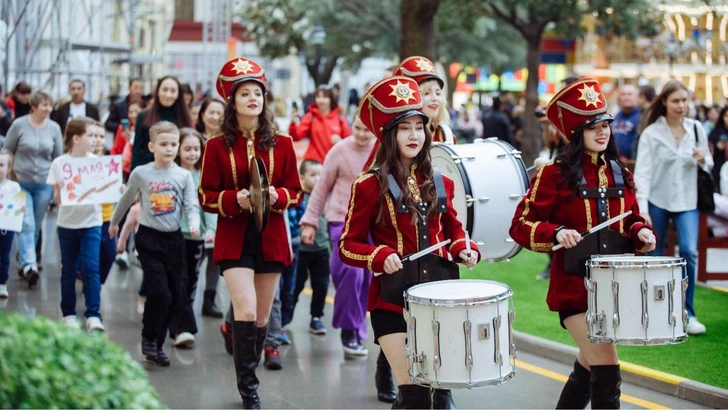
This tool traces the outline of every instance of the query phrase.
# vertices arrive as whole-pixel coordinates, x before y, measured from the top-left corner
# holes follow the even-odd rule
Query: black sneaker
[[[143,338],[141,345],[142,349],[142,353],[145,357],[146,360],[153,363],[156,362],[157,354],[157,341]]]
[[[161,347],[158,347],[156,351],[156,360],[153,362],[157,365],[161,366],[166,367],[170,365],[170,360],[168,356],[166,354]]]
[[[29,288],[33,288],[37,283],[39,279],[39,276],[38,269],[34,267],[31,267],[25,275],[28,282]]]

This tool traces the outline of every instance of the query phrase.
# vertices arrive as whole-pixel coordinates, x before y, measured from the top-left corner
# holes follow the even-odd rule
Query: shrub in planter
[[[30,320],[18,314],[7,314],[0,311],[0,407],[8,408],[158,408],[163,407],[156,392],[150,385],[145,371],[121,346],[107,340],[103,334],[87,333],[41,317]]]

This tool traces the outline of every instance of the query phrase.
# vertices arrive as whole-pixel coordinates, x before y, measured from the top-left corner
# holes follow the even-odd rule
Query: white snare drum
[[[686,332],[688,317],[685,307],[685,292],[688,286],[687,278],[683,280],[682,271],[686,264],[685,259],[673,257],[624,256],[594,256],[587,262],[588,272],[585,282],[588,294],[588,308],[586,319],[589,330],[588,340],[597,343],[609,343],[623,345],[657,345],[681,343],[687,339]]]
[[[458,145],[434,144],[431,150],[432,165],[456,182],[453,203],[459,219],[470,234],[471,239],[477,242],[482,253],[482,259],[492,261],[504,260],[515,256],[521,249],[508,234],[515,211],[518,204],[529,188],[529,181],[525,166],[518,151],[509,144],[494,138],[483,140],[478,139],[475,143]]]
[[[410,378],[419,385],[438,388],[476,388],[501,384],[511,379],[515,374],[515,347],[512,334],[512,324],[515,313],[512,303],[512,290],[506,285],[495,281],[477,280],[446,280],[416,285],[406,291],[405,299],[408,342],[406,351]]]

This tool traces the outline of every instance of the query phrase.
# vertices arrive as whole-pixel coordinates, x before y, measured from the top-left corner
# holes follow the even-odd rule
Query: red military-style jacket
[[[549,163],[539,171],[532,182],[530,190],[517,207],[509,233],[518,244],[528,249],[539,252],[550,252],[554,244],[554,231],[561,226],[583,232],[599,223],[597,199],[582,199],[575,195],[574,190],[564,187],[563,176],[558,166]],[[587,293],[583,278],[568,274],[564,269],[564,248],[554,252],[553,256],[547,301],[550,310],[557,311],[572,309],[579,311],[587,311]],[[640,214],[635,190],[625,188],[624,198],[613,197],[607,199],[608,219],[631,210],[631,215],[609,227],[634,241],[639,251],[643,251],[647,245],[638,239],[639,230],[648,226]],[[604,160],[603,154],[586,153],[582,163],[585,180],[588,188],[607,188],[616,186],[609,162]],[[631,173],[624,169],[625,178],[634,184]]]
[[[380,201],[380,188],[379,177],[373,173],[364,173],[353,182],[349,208],[339,244],[340,259],[348,265],[365,268],[372,272],[384,272],[383,263],[389,255],[396,253],[401,257],[419,251],[417,225],[413,220],[411,212],[401,213],[396,212],[396,201],[389,192],[381,199],[386,210],[385,216],[380,223],[376,222],[381,208]],[[465,234],[452,203],[454,192],[454,182],[447,177],[443,176],[447,200],[447,212],[433,214],[427,222],[430,246],[450,238],[451,242],[448,246],[432,252],[444,258],[451,258],[456,262],[462,262],[458,256],[461,250],[466,249]],[[403,308],[380,299],[381,277],[374,277],[369,288],[368,301],[368,310],[382,309],[402,313]],[[419,187],[425,181],[414,165],[412,169]],[[480,252],[476,244],[471,240],[471,249],[477,252],[480,260]],[[368,239],[371,235],[371,245]]]
[[[432,142],[446,143],[446,135],[442,127],[443,126],[439,126],[433,131],[432,132]],[[452,143],[455,144],[457,143],[457,139],[455,135],[453,133],[452,137],[453,141]]]
[[[234,147],[228,149],[222,136],[216,136],[206,142],[198,190],[199,201],[204,211],[219,214],[215,239],[213,259],[216,265],[222,260],[238,260],[242,253],[245,232],[248,223],[252,223],[250,211],[239,208],[236,195],[239,190],[249,188],[250,180],[246,145],[249,139],[254,139],[256,130],[252,130],[252,136],[238,132]],[[271,204],[271,210],[267,227],[262,232],[262,243],[263,261],[268,262],[278,262],[287,265],[293,262],[283,213],[288,207],[298,205],[302,198],[302,190],[297,170],[296,157],[291,137],[284,135],[276,135],[276,146],[267,151],[260,150],[255,143],[255,155],[262,159],[266,167],[270,186],[275,187],[278,197],[277,201]]]

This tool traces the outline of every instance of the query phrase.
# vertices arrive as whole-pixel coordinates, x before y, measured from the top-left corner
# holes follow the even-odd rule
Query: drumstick
[[[465,230],[466,253],[467,258],[468,256],[468,261],[471,257],[471,250],[470,239],[469,234],[467,230]],[[467,268],[472,271],[472,267]]]
[[[626,212],[608,220],[602,223],[591,228],[585,232],[581,233],[582,238],[609,226],[612,224],[617,222],[623,219],[632,214],[632,210]],[[558,250],[564,247],[562,244],[559,244],[553,247],[552,246],[552,251]]]
[[[650,244],[653,244],[655,239],[654,236],[654,235],[650,230],[649,238],[648,236],[648,242],[646,243]]]

